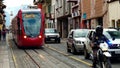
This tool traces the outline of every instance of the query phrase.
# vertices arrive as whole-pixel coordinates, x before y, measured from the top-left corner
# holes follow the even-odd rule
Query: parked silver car
[[[54,28],[46,28],[45,31],[45,42],[50,41],[54,41],[58,43],[62,42],[61,41],[59,32]]]
[[[67,51],[72,53],[75,54],[79,52],[83,52],[84,46],[85,40],[86,42],[85,36],[87,35],[88,31],[88,29],[72,29],[69,33],[67,39]]]

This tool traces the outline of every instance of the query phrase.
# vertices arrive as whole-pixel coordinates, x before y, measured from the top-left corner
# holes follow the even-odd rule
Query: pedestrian
[[[3,28],[2,33],[3,40],[6,40],[6,29],[4,29]]]
[[[1,40],[1,29],[0,31],[0,42]]]

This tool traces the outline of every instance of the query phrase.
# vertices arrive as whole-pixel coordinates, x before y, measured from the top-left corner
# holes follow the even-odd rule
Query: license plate
[[[115,54],[120,54],[120,51],[115,51]]]
[[[57,37],[53,35],[54,36],[48,36],[51,37]]]
[[[50,40],[56,40],[52,38],[51,38]]]

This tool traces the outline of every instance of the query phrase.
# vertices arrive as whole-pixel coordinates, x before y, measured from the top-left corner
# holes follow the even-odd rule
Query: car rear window
[[[45,33],[57,33],[57,30],[55,29],[45,29]]]
[[[79,31],[75,31],[74,33],[74,37],[77,38],[81,37],[85,37],[88,32],[87,30],[81,30]]]

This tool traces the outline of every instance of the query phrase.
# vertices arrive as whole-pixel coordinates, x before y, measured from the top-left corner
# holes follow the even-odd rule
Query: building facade
[[[35,0],[33,1],[35,5],[38,5],[38,8],[42,8],[43,13],[44,11],[45,17],[45,28],[53,28],[54,26],[52,20],[50,19],[51,9],[51,0]]]
[[[81,0],[81,4],[82,8],[81,7],[82,15],[82,19],[86,28],[95,28],[97,24],[98,25],[101,25],[105,28],[111,27],[118,28],[120,27],[120,12],[119,14],[120,10],[120,4],[119,0]]]
[[[108,17],[109,27],[120,28],[120,2],[117,0],[112,1],[112,0],[108,2],[108,14],[109,16]]]
[[[5,15],[6,17],[4,10],[2,9],[6,8],[6,5],[3,4],[3,0],[0,0],[0,41],[1,39],[1,35],[2,29],[6,29],[5,21],[6,23],[5,19]]]
[[[81,1],[79,0],[66,0],[67,2],[67,3],[71,4],[71,17],[69,17],[69,25],[70,27],[69,26],[70,30],[73,29],[82,28],[81,23]]]
[[[96,28],[97,25],[101,25],[105,28],[112,27],[116,28],[120,28],[120,4],[119,0],[50,0],[48,4],[47,0],[41,0],[44,1],[43,6],[44,10],[46,13],[46,22],[47,26],[45,27],[53,27],[57,29],[59,31],[62,38],[66,38],[68,34],[68,33],[71,29],[84,28],[90,29],[92,28]],[[50,23],[51,26],[49,26],[49,21]]]
[[[66,38],[68,33],[70,29],[69,28],[69,22],[68,22],[71,17],[71,5],[69,2],[68,4],[66,0],[56,0],[56,6],[55,4],[56,8],[55,6],[56,13],[57,23],[57,28],[59,31],[62,38]]]
[[[82,10],[81,8],[82,12],[82,19],[85,27],[88,28],[95,28],[97,24],[98,25],[102,25],[103,27],[103,23],[104,9],[103,11],[104,0],[81,0],[82,2],[81,1],[82,5]]]
[[[6,8],[6,5],[3,4],[3,0],[0,0],[0,29],[1,31],[4,27],[5,29],[5,15],[6,17],[4,10],[2,10]]]
[[[71,12],[73,23],[73,28],[75,29],[79,28],[83,28],[80,23],[81,21],[81,7],[80,3],[81,5],[80,0],[76,0],[78,1],[74,1],[72,4],[72,7]]]
[[[94,9],[92,8],[94,5],[93,1],[92,3],[91,0],[81,0],[81,14],[82,18],[81,16],[81,21],[83,28],[91,28],[91,16],[93,15],[94,11]]]

